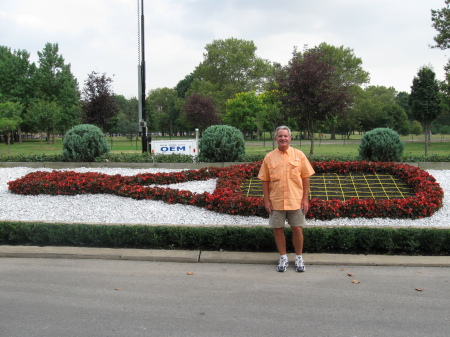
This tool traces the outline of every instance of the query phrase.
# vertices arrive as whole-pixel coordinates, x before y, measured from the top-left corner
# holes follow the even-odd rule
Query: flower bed
[[[7,184],[13,193],[33,195],[41,194],[64,195],[106,193],[138,199],[147,199],[162,200],[169,203],[178,203],[203,207],[213,211],[231,214],[268,216],[260,197],[243,197],[240,185],[248,178],[257,175],[262,162],[256,162],[223,168],[210,167],[198,170],[188,170],[170,173],[140,174],[133,176],[109,175],[97,173],[78,173],[71,171],[34,172]],[[307,217],[324,220],[339,217],[360,217],[373,218],[380,217],[403,218],[420,218],[430,216],[442,206],[443,190],[431,175],[416,167],[404,164],[363,162],[330,162],[311,162],[316,172],[331,172],[342,173],[357,172],[386,173],[394,175],[402,179],[413,188],[415,195],[404,199],[376,200],[372,199],[324,200],[315,198],[311,200]],[[215,193],[193,193],[189,191],[147,186],[152,184],[161,185],[206,179],[218,178]]]

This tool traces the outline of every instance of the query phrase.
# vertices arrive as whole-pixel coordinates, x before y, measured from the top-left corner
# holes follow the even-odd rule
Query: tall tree
[[[260,89],[269,73],[271,67],[269,61],[264,60],[256,56],[256,47],[253,42],[234,38],[223,40],[214,40],[211,44],[207,44],[203,62],[196,68],[196,74],[204,80],[219,84],[222,86],[231,85],[235,87],[240,92]]]
[[[4,101],[19,102],[25,106],[27,105],[34,95],[33,90],[33,85],[32,81],[36,71],[36,67],[34,63],[30,63],[29,59],[30,55],[26,50],[20,50],[12,52],[10,48],[2,46],[0,46],[0,93]]]
[[[439,83],[440,87],[441,96],[442,110],[441,114],[433,121],[432,125],[432,129],[433,133],[437,133],[448,134],[450,133],[450,73],[448,70],[445,75],[445,80]]]
[[[55,144],[56,142],[55,140],[56,128],[61,125],[60,123],[62,116],[62,109],[56,101],[45,101],[40,99],[32,102],[30,105],[28,112],[26,116],[28,125],[32,126],[32,131],[37,132],[42,132],[46,133],[47,144],[50,144],[50,138],[52,138],[52,143]]]
[[[18,123],[11,119],[7,118],[0,117],[0,135],[4,134],[8,148],[8,155],[10,152],[10,147],[9,147],[11,143],[10,139],[11,137],[11,133],[15,131],[18,127]]]
[[[445,0],[446,7],[436,10],[431,10],[432,22],[433,22],[432,26],[439,32],[434,38],[436,45],[432,46],[432,48],[439,48],[443,50],[450,48],[450,0]]]
[[[179,81],[175,89],[177,91],[178,97],[183,99],[184,97],[185,99],[186,95],[190,88],[192,83],[196,77],[196,75],[195,73],[191,73],[191,74],[185,76],[185,77],[183,80]]]
[[[413,119],[411,115],[409,103],[409,93],[402,91],[403,92],[399,92],[396,97],[396,104],[397,104],[402,108],[403,108],[407,115],[409,120],[411,120]]]
[[[357,57],[354,53],[353,49],[342,46],[337,47],[323,42],[316,48],[325,52],[325,59],[330,65],[334,67],[336,75],[341,78],[341,82],[346,82],[351,85],[355,85],[359,86],[370,81],[370,74],[362,68],[362,59]]]
[[[197,128],[202,132],[208,127],[212,125],[218,124],[220,120],[216,112],[216,108],[211,98],[205,96],[201,94],[194,93],[187,98],[183,107],[183,110],[186,116],[187,121],[195,128]]]
[[[398,133],[402,135],[408,135],[410,130],[410,123],[408,122],[408,118],[405,111],[400,105],[396,104],[391,104],[383,107],[382,111],[386,118],[386,124],[385,126],[392,129]]]
[[[223,117],[223,122],[228,125],[233,126],[241,130],[244,135],[252,134],[256,131],[258,139],[264,130],[273,131],[276,125],[279,125],[280,120],[279,111],[280,109],[279,102],[273,92],[267,91],[260,94],[253,91],[251,92],[245,92],[236,94],[234,98],[227,101],[227,108],[226,113]]]
[[[430,136],[431,124],[439,115],[442,111],[441,101],[439,95],[439,85],[434,72],[430,67],[424,66],[418,70],[418,75],[414,77],[412,87],[411,85],[410,104],[411,112],[414,118],[421,123],[425,134],[425,155],[428,155],[428,148],[430,141]]]
[[[356,56],[351,48],[346,48],[342,46],[337,47],[323,42],[316,48],[325,52],[325,61],[335,68],[335,72],[342,82],[346,82],[350,86],[349,93],[353,100],[358,95],[360,86],[370,81],[370,74],[362,68],[362,60]],[[331,139],[335,139],[335,128],[338,122],[337,116],[334,118],[327,118],[326,125],[330,126]]]
[[[82,104],[83,115],[82,119],[84,123],[93,124],[97,126],[106,132],[110,131],[115,125],[117,121],[116,117],[118,113],[118,108],[111,85],[113,80],[104,73],[101,75],[94,71],[88,75],[88,77],[85,81],[82,96],[83,99]]]
[[[173,136],[175,126],[180,115],[180,108],[177,90],[165,87],[166,88],[159,88],[151,90],[146,98],[146,102],[148,110],[147,122],[150,130],[155,131],[167,132],[170,136]]]
[[[394,87],[374,86],[369,86],[364,89],[359,89],[359,91],[355,97],[354,102],[351,106],[348,111],[358,122],[361,131],[366,132],[378,127],[388,127],[391,120],[389,114],[392,111],[396,114],[397,110],[391,110],[384,107],[394,105],[396,102],[396,97],[397,93]],[[353,123],[355,123],[347,119],[343,119]]]
[[[38,51],[39,63],[39,67],[37,71],[37,79],[36,83],[38,91],[38,97],[50,101],[57,100],[59,96],[59,92],[60,88],[59,83],[61,73],[66,65],[63,57],[59,53],[59,49],[58,44],[47,43],[41,52]]]
[[[59,48],[58,44],[47,43],[42,52],[38,52],[39,62],[39,66],[36,72],[35,80],[36,90],[36,98],[48,102],[55,102],[61,107],[61,117],[56,128],[63,132],[72,126],[79,123],[79,100],[80,96],[78,87],[78,83],[75,77],[72,73],[70,64],[65,64],[65,60],[59,53]]]
[[[431,10],[432,20],[432,26],[436,29],[438,33],[434,38],[436,44],[431,48],[439,48],[443,50],[450,48],[450,0],[444,0],[446,7],[436,10]],[[443,111],[442,116],[438,116],[439,122],[437,120],[433,123],[435,131],[441,131],[446,132],[450,129],[450,125],[448,116],[450,116],[450,59],[444,68],[447,76],[441,85],[443,105]]]
[[[361,131],[366,132],[379,127],[385,127],[386,119],[383,110],[384,105],[379,98],[371,92],[367,90],[363,90],[356,98],[350,110],[352,111],[353,118],[359,122],[359,126]]]
[[[133,141],[133,135],[137,135],[139,130],[138,119],[138,101],[136,97],[134,97],[127,99],[122,95],[113,96],[116,100],[119,111],[118,116],[118,122],[117,126],[118,132],[127,135],[131,142]]]
[[[294,49],[292,58],[287,66],[278,69],[275,76],[277,89],[280,93],[279,99],[281,100],[283,109],[287,114],[297,119],[302,126],[308,131],[311,140],[310,155],[314,154],[314,137],[312,136],[315,131],[318,124],[325,121],[332,116],[343,112],[350,102],[351,98],[349,93],[350,83],[342,79],[328,60],[326,51],[322,50],[318,48],[310,49],[305,48],[303,54]]]
[[[19,127],[22,122],[21,113],[24,107],[20,103],[16,102],[0,102],[0,134],[3,133],[7,144],[9,145],[10,143],[12,133],[16,131]]]
[[[337,127],[336,125],[337,132],[348,139],[350,138],[351,134],[353,134],[355,131],[360,130],[361,127],[359,119],[357,115],[357,112],[353,109],[348,109],[345,114],[337,116],[336,121]]]
[[[253,92],[244,92],[236,94],[234,98],[227,101],[226,109],[226,113],[223,118],[223,122],[228,125],[235,127],[241,130],[244,135],[252,134],[253,132],[258,131],[257,118],[258,113],[262,111],[262,101],[256,93],[252,91]]]
[[[26,113],[26,108],[35,95],[35,87],[33,84],[36,72],[36,65],[29,61],[30,54],[24,50],[20,50],[12,52],[10,48],[2,46],[0,46],[0,101],[9,102],[16,102],[21,103],[23,107],[22,112],[21,119],[24,120]],[[21,122],[16,129],[19,142],[21,142],[21,131],[25,123]]]
[[[278,91],[273,90],[265,91],[259,96],[262,102],[263,106],[263,110],[257,116],[257,123],[260,123],[263,130],[268,130],[275,137],[275,131],[277,126],[281,125],[283,121],[283,117],[281,111],[281,103],[279,99],[278,100],[279,95]],[[270,137],[272,138],[273,148],[275,148],[275,141],[274,137]]]
[[[257,48],[253,42],[234,38],[230,38],[225,40],[214,40],[211,44],[207,44],[205,48],[204,59],[194,71],[195,80],[191,83],[189,94],[193,92],[200,92],[213,98],[219,114],[225,113],[227,99],[233,98],[236,93],[243,92],[254,91],[261,92],[268,78],[272,73],[272,66],[270,62],[261,58],[256,55]]]

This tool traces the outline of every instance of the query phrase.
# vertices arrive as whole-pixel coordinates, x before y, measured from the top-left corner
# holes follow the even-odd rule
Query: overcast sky
[[[443,67],[447,62],[449,52],[430,48],[436,32],[431,26],[431,9],[439,9],[445,6],[444,0],[144,0],[147,85],[148,90],[163,87],[173,88],[202,61],[206,45],[216,39],[236,38],[253,41],[257,47],[256,56],[285,65],[291,57],[294,46],[301,50],[305,44],[312,47],[324,42],[329,44],[353,49],[355,55],[362,59],[364,69],[370,73],[372,85],[392,86],[399,91],[410,91],[411,83],[419,68],[424,65],[432,65],[439,79],[443,79]],[[59,44],[59,50],[77,78],[81,89],[89,73],[95,71],[113,77],[113,91],[128,98],[137,96],[138,35],[137,0],[0,0],[0,44],[15,50],[21,49],[30,52],[32,61],[37,61],[37,52],[42,50],[47,42]]]

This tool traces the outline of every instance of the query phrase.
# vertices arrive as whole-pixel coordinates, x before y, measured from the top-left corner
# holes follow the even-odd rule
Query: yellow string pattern
[[[413,188],[407,184],[400,178],[387,174],[366,173],[351,172],[347,174],[335,173],[320,173],[313,175],[310,179],[311,186],[310,191],[310,198],[317,198],[325,200],[333,200],[331,199],[346,200],[351,198],[364,199],[368,198],[377,199],[400,199],[409,197],[414,195]],[[241,186],[243,195],[247,197],[262,197],[262,183],[257,177],[253,177],[246,180]]]

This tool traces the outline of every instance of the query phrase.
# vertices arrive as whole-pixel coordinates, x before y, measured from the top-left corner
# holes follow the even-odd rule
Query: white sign
[[[151,152],[157,154],[173,154],[171,153],[179,154],[198,155],[198,144],[196,140],[160,140],[156,141],[151,141]]]

